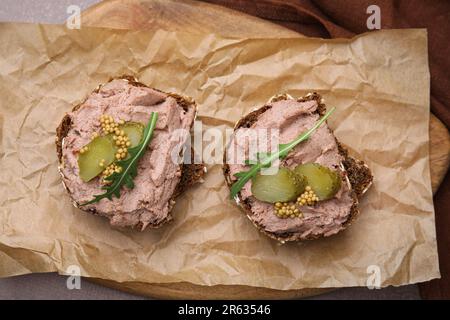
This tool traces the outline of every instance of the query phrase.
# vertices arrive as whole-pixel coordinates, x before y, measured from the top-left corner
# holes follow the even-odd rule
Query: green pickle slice
[[[128,137],[131,143],[130,148],[137,146],[140,142],[143,136],[144,126],[140,123],[132,122],[128,122],[123,125],[118,127],[120,128],[119,129],[124,131],[124,132]]]
[[[80,153],[78,159],[78,164],[81,178],[84,182],[88,182],[101,173],[105,168],[116,160],[115,155],[118,149],[113,138],[114,134],[110,133],[105,136],[100,136],[93,139],[90,143],[85,146],[89,149],[85,153]],[[119,129],[124,131],[130,140],[130,144],[129,148],[132,148],[138,145],[142,139],[143,135],[144,127],[142,124],[134,122],[128,122],[123,125],[119,126]],[[104,159],[103,166],[98,165]]]
[[[305,163],[297,166],[294,170],[295,174],[301,175],[305,177],[308,185],[309,185],[320,200],[327,200],[333,198],[336,193],[340,190],[341,186],[341,177],[337,171],[332,170],[317,163]]]
[[[279,168],[278,172],[273,175],[265,175],[257,174],[252,180],[251,192],[259,200],[272,203],[279,202],[286,202],[294,200],[300,194],[304,192],[306,185],[306,180],[303,176],[298,175],[286,168]]]
[[[110,165],[115,159],[116,148],[111,137],[107,136],[100,136],[95,138],[88,144],[85,146],[89,149],[84,153],[80,153],[78,159],[79,172],[81,179],[85,182],[89,181],[98,175],[104,170],[106,166]],[[104,160],[104,165],[102,166],[99,165],[102,160]]]

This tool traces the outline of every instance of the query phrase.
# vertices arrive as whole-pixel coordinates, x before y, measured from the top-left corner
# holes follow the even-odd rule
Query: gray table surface
[[[33,274],[8,278],[0,279],[0,299],[113,299],[117,300],[126,299],[145,299],[145,298],[103,287],[85,280],[81,280],[81,290],[68,290],[66,286],[66,277],[51,273],[45,274]],[[82,10],[100,1],[97,0],[47,0],[43,1],[27,0],[0,0],[0,21],[32,22],[37,23],[62,23],[67,17],[66,9],[70,5],[78,5]],[[416,284],[400,287],[392,287],[376,290],[370,290],[366,288],[344,288],[322,295],[310,298],[311,299],[421,299]]]

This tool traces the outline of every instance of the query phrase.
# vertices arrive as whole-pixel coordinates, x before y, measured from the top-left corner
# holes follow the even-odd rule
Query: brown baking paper
[[[87,28],[68,30],[64,26],[2,23],[0,27],[0,124],[1,128],[0,221],[0,277],[35,272],[57,271],[64,274],[71,265],[79,266],[83,276],[123,281],[151,283],[188,282],[202,285],[235,284],[283,289],[356,286],[365,286],[374,266],[380,270],[381,286],[415,283],[439,277],[428,153],[429,91],[430,81],[427,56],[427,35],[425,30],[387,30],[365,34],[350,40],[328,40],[305,38],[275,39],[226,39],[213,35],[197,35],[163,31],[149,32]],[[157,230],[134,231],[112,229],[106,219],[85,213],[73,207],[61,184],[54,141],[56,128],[63,116],[100,84],[122,74],[131,74],[150,86],[195,97],[199,107],[199,117],[205,130],[211,126],[228,129],[243,115],[266,102],[274,94],[285,92],[298,97],[314,90],[324,95],[327,104],[338,108],[329,122],[339,140],[350,149],[351,154],[365,161],[374,172],[374,185],[361,202],[361,215],[345,232],[327,239],[281,245],[258,232],[229,196],[219,164],[209,166],[204,183],[192,188],[179,198],[174,209],[174,222]]]

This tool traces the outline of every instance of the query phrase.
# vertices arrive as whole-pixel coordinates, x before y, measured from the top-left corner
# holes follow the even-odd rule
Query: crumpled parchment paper
[[[306,38],[278,39],[226,39],[213,35],[197,35],[159,30],[155,32],[114,30],[84,27],[80,30],[69,30],[63,26],[7,23],[0,25],[0,163],[0,277],[35,272],[57,271],[63,274],[71,264],[79,266],[83,276],[122,281],[161,283],[185,281],[202,285],[235,284],[283,289],[356,286],[365,286],[374,269],[380,271],[381,286],[415,283],[439,277],[428,153],[429,81],[426,30],[387,30],[365,34],[350,40],[327,40]],[[157,230],[136,231],[111,229],[106,219],[87,214],[73,207],[60,182],[55,146],[55,129],[64,115],[100,84],[122,74],[131,74],[150,86],[195,97],[199,107],[199,117],[205,130],[214,126],[224,130],[233,126],[240,117],[278,93],[286,92],[298,97],[314,90],[322,94],[328,105],[338,107],[329,123],[338,138],[354,155],[368,163],[375,177],[374,184],[360,204],[361,215],[345,232],[327,239],[281,245],[259,233],[228,196],[220,164],[210,165],[204,183],[192,188],[179,198],[173,213],[176,221]]]

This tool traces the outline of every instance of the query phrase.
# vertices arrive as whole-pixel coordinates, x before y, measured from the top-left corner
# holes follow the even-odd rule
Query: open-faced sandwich
[[[303,98],[295,99],[287,95],[281,95],[273,98],[269,103],[245,116],[238,122],[225,154],[224,174],[233,198],[241,205],[250,220],[265,234],[282,242],[316,239],[333,235],[345,229],[358,214],[358,199],[369,189],[373,178],[369,169],[364,163],[349,156],[347,151],[338,141],[325,122],[334,109],[327,111],[320,94],[312,93]],[[257,139],[258,135],[243,134],[250,129],[278,129],[277,139],[279,144],[275,151],[260,150],[252,157],[250,150],[250,145],[259,145],[251,139]],[[232,162],[236,154],[245,154],[245,162]],[[264,174],[263,169],[269,169],[278,161],[278,169]],[[268,140],[273,139],[272,135],[268,133]]]
[[[192,99],[150,88],[130,77],[125,77],[112,80],[91,93],[84,102],[78,105],[64,117],[57,130],[56,146],[63,183],[75,206],[83,210],[109,218],[111,225],[123,227],[134,227],[142,230],[148,227],[156,228],[172,219],[170,212],[175,204],[175,197],[201,178],[205,167],[201,164],[181,164],[173,159],[173,151],[185,142],[188,137],[179,132],[189,132],[196,115],[196,105]]]

